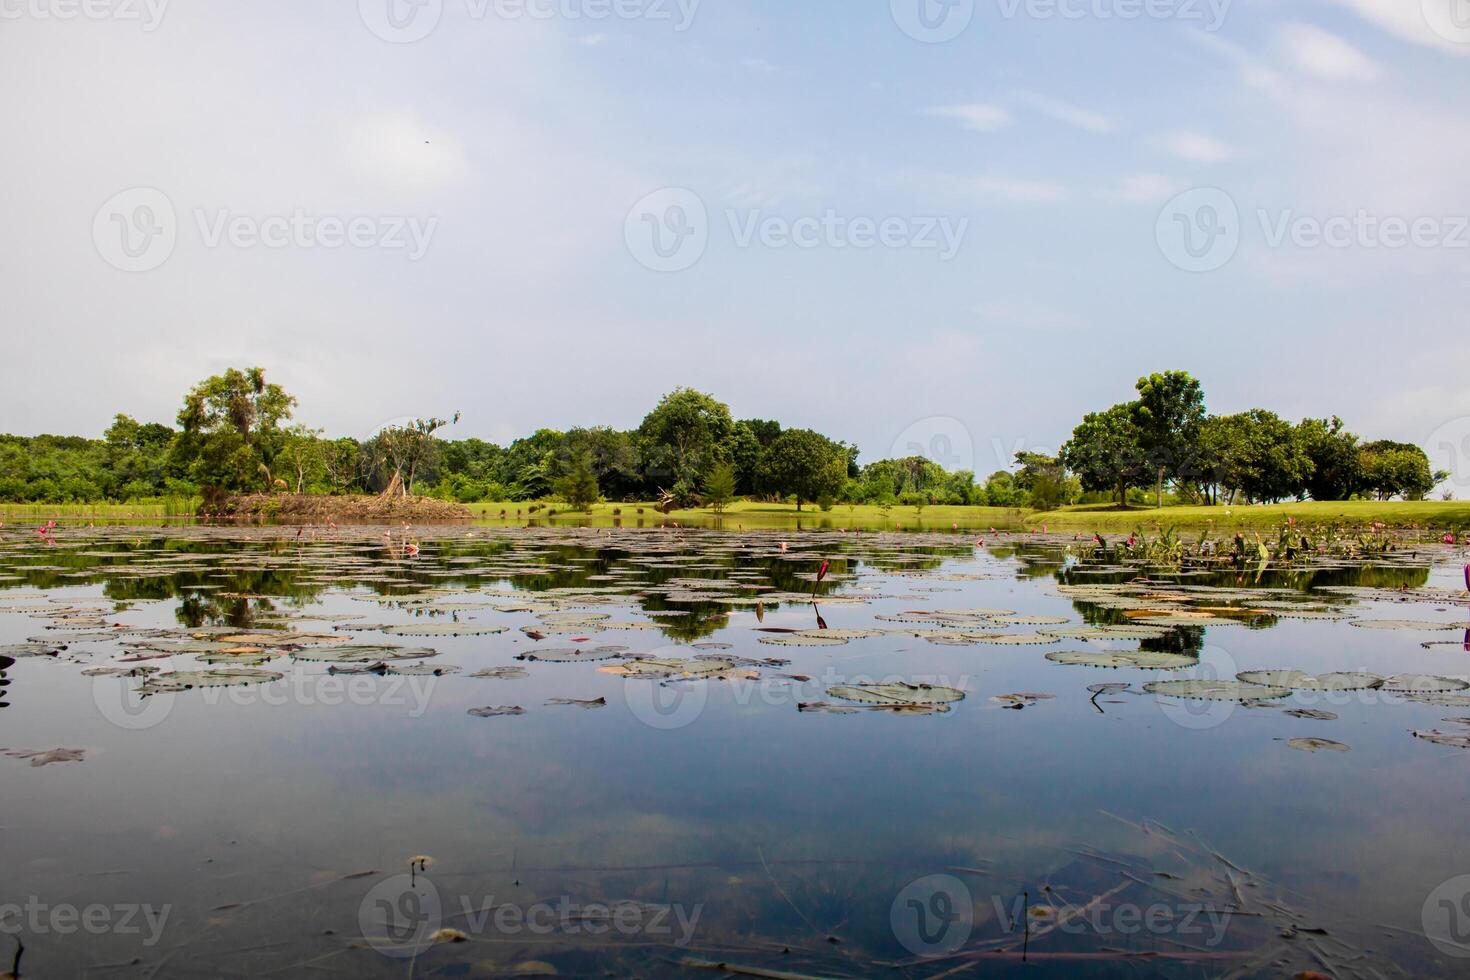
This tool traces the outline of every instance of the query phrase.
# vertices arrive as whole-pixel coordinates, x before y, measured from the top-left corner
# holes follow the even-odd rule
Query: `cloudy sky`
[[[0,0],[0,127],[6,135],[0,201],[6,355],[0,430],[99,435],[115,411],[170,422],[188,385],[229,365],[260,365],[300,398],[299,419],[335,434],[367,435],[389,419],[464,411],[456,433],[505,441],[541,426],[634,425],[665,390],[687,384],[718,394],[740,416],[773,417],[858,443],[868,460],[917,444],[987,473],[1017,448],[1055,448],[1083,412],[1125,399],[1139,374],[1180,367],[1201,377],[1213,412],[1267,406],[1291,418],[1337,413],[1364,436],[1406,438],[1443,457],[1442,442],[1470,434],[1467,368],[1470,252],[1470,3],[1465,0],[448,0]]]

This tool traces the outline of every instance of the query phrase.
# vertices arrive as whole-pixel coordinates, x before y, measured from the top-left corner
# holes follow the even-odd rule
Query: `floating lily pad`
[[[1391,630],[1447,630],[1464,628],[1464,624],[1427,621],[1378,619],[1359,619],[1351,621],[1350,626],[1366,629]]]
[[[520,706],[488,706],[468,710],[467,714],[476,717],[488,717],[522,715],[526,713],[526,709]]]
[[[437,656],[439,652],[431,648],[416,648],[369,644],[351,644],[330,648],[301,650],[294,653],[293,658],[301,661],[335,663],[352,663],[419,659]]]
[[[413,636],[473,636],[498,634],[506,631],[508,627],[500,625],[457,623],[425,623],[421,624],[401,624],[382,627],[381,631],[390,635]]]
[[[1400,674],[1382,681],[1381,689],[1387,692],[1446,693],[1464,690],[1470,687],[1470,683],[1462,679],[1421,674]]]
[[[514,679],[521,679],[529,676],[529,672],[523,668],[512,666],[502,666],[482,669],[469,675],[471,677],[477,678],[509,680]]]
[[[272,682],[283,678],[283,674],[269,670],[245,668],[219,668],[197,671],[180,671],[161,673],[149,677],[139,689],[142,694],[151,694],[183,691],[195,688],[237,686]]]
[[[1312,737],[1298,737],[1286,740],[1286,744],[1291,748],[1309,752],[1329,751],[1334,752],[1348,752],[1351,747],[1342,743],[1327,739]]]
[[[1047,653],[1045,658],[1059,664],[1113,668],[1132,668],[1158,670],[1176,670],[1194,666],[1199,662],[1197,658],[1169,652],[1136,650],[1132,651],[1059,651]]]
[[[1154,681],[1144,684],[1144,690],[1150,693],[1189,699],[1225,701],[1254,701],[1279,699],[1291,694],[1290,688],[1250,684],[1234,680],[1194,679],[1171,679],[1160,681]]]
[[[847,644],[848,639],[842,636],[826,635],[826,631],[812,631],[806,632],[765,636],[759,638],[759,642],[763,644],[793,646],[831,646]]]
[[[1294,690],[1345,691],[1377,688],[1384,679],[1376,675],[1362,672],[1335,672],[1312,676],[1296,670],[1252,670],[1239,672],[1236,678],[1246,683],[1290,688]]]
[[[836,686],[829,689],[829,695],[845,700],[869,704],[897,705],[920,704],[940,704],[958,702],[965,697],[964,691],[952,687],[896,682],[892,683],[874,683]]]

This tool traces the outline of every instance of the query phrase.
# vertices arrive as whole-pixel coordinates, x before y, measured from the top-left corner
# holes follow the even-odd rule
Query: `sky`
[[[1267,407],[1289,418],[1338,415],[1364,437],[1414,441],[1470,484],[1466,309],[1470,306],[1470,0],[248,0],[0,0],[1,290],[7,370],[0,391],[0,431],[100,435],[115,412],[171,423],[189,386],[227,367],[258,365],[299,398],[298,421],[361,438],[403,417],[464,413],[449,435],[506,442],[541,427],[635,426],[664,392],[687,385],[718,395],[738,417],[772,418],[858,444],[866,461],[916,451],[987,474],[1020,450],[1055,450],[1083,414],[1128,399],[1140,374],[1182,368],[1200,378],[1213,413]]]

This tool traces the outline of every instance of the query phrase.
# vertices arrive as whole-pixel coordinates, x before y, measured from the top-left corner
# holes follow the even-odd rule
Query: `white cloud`
[[[1012,116],[1005,108],[992,104],[977,103],[973,104],[933,107],[923,109],[923,115],[958,120],[964,128],[981,132],[994,132],[1012,123]]]
[[[1380,78],[1383,72],[1379,65],[1344,39],[1312,25],[1293,23],[1282,26],[1276,40],[1285,60],[1305,75],[1332,81],[1371,81]]]
[[[1158,137],[1155,141],[1160,148],[1171,155],[1193,162],[1209,164],[1221,163],[1237,156],[1238,150],[1206,134],[1193,130],[1178,130]]]
[[[1188,184],[1180,179],[1152,173],[1138,173],[1123,176],[1118,187],[1103,194],[1104,198],[1130,203],[1162,203],[1187,188]]]
[[[1463,56],[1470,55],[1470,26],[1464,25],[1463,0],[1334,0],[1338,4],[1354,11],[1364,19],[1401,39]]]
[[[1064,185],[1049,181],[991,175],[959,179],[958,187],[983,199],[994,202],[1028,205],[1057,203],[1071,197],[1071,190]]]
[[[1117,128],[1112,120],[1106,116],[1034,92],[1021,92],[1016,95],[1017,100],[1029,106],[1039,112],[1056,120],[1086,131],[1099,134],[1112,132]]]

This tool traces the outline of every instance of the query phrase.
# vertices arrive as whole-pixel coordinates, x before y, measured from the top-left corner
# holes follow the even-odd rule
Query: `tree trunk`
[[[1164,472],[1163,468],[1159,468],[1157,477],[1156,488],[1156,507],[1162,509],[1162,488],[1164,480]]]

